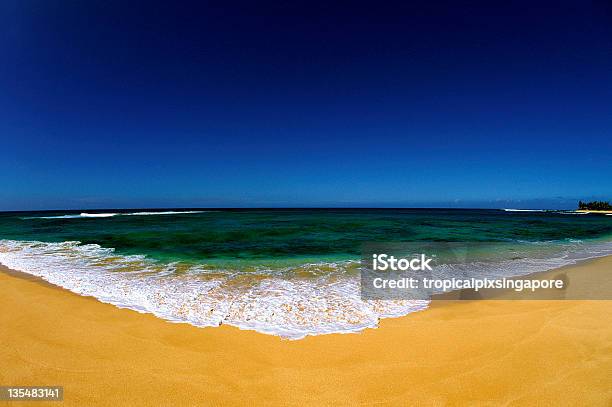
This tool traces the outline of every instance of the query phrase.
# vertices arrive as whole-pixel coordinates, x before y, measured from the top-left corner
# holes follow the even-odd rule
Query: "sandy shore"
[[[274,405],[328,405],[335,402],[344,405],[500,405],[574,405],[607,406],[612,404],[611,374],[612,370],[612,301],[512,301],[504,300],[437,302],[428,310],[401,318],[383,320],[380,327],[357,334],[317,336],[294,342],[230,327],[200,329],[188,325],[167,323],[152,316],[121,309],[53,287],[37,279],[2,269],[0,275],[0,385],[64,385],[66,402],[49,405],[197,405],[254,403]],[[587,273],[612,274],[611,257],[564,269],[568,276],[583,276]],[[0,402],[5,405],[16,406],[15,402]]]

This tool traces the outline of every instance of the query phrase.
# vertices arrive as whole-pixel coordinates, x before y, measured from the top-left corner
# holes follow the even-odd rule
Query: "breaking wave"
[[[84,212],[79,214],[72,214],[52,216],[24,217],[21,219],[65,219],[88,218],[102,218],[118,216],[140,216],[163,215],[190,214],[202,213],[207,211],[168,211],[150,212],[142,211],[144,212],[120,213],[88,213]]]
[[[77,242],[47,243],[31,241],[0,240],[0,262],[9,268],[31,274],[81,295],[92,296],[101,301],[121,307],[149,313],[173,322],[184,322],[201,327],[225,324],[297,340],[307,335],[354,332],[377,326],[379,318],[403,315],[426,308],[428,301],[366,302],[360,298],[358,263],[352,262],[308,264],[292,268],[246,272],[208,268],[204,265],[189,265],[177,263],[164,264],[141,256],[125,256],[116,254],[113,248],[104,248],[95,244],[81,244]]]
[[[356,332],[377,326],[380,318],[401,316],[427,308],[429,301],[409,300],[363,300],[360,295],[359,261],[352,261],[311,263],[276,269],[262,267],[252,271],[221,269],[204,264],[162,263],[140,255],[120,255],[112,248],[72,241],[57,243],[33,241],[0,240],[0,263],[12,269],[40,277],[49,282],[79,294],[94,297],[103,302],[145,313],[150,313],[169,321],[188,323],[200,327],[228,325],[292,339],[299,339],[309,335]],[[604,242],[587,245],[578,240],[571,240],[551,257],[538,259],[521,258],[500,262],[478,262],[440,267],[441,277],[508,277],[556,268],[582,260],[612,254],[612,243]]]

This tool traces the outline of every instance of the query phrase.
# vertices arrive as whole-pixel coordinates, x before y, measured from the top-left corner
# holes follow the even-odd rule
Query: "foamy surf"
[[[251,273],[210,269],[203,265],[189,266],[175,263],[164,264],[150,260],[143,256],[124,256],[116,254],[113,249],[93,244],[84,245],[77,242],[47,243],[31,241],[0,240],[0,263],[12,269],[31,274],[81,295],[90,296],[117,306],[155,315],[168,321],[189,323],[201,327],[212,327],[225,324],[291,339],[299,339],[309,335],[357,332],[367,328],[376,327],[380,318],[403,315],[427,308],[428,301],[401,301],[387,302],[365,301],[360,298],[359,277],[354,271],[357,264],[353,262],[309,264],[296,268],[277,270],[261,270]]]
[[[24,217],[21,219],[67,219],[90,218],[103,218],[119,216],[147,216],[166,215],[189,214],[194,214],[207,212],[209,211],[157,211],[159,212],[151,211],[141,211],[143,212],[121,213],[122,212],[114,213],[88,213],[84,212],[79,214],[71,214],[52,216]]]
[[[212,327],[225,324],[291,339],[299,339],[309,335],[356,332],[377,326],[380,318],[403,316],[427,308],[428,301],[403,300],[393,301],[367,301],[360,298],[359,263],[354,261],[309,264],[281,269],[259,269],[253,272],[214,269],[203,264],[191,265],[176,263],[165,264],[137,255],[128,256],[115,253],[114,249],[71,241],[56,243],[32,241],[0,240],[0,263],[12,269],[31,274],[81,295],[92,296],[103,302],[145,313],[150,313],[169,321],[187,323],[200,327]],[[458,276],[504,277],[548,270],[588,258],[612,254],[610,241],[587,246],[578,241],[570,241],[566,249],[553,258],[539,259],[528,258],[500,263],[475,263],[464,265],[450,265],[440,268],[443,277]]]

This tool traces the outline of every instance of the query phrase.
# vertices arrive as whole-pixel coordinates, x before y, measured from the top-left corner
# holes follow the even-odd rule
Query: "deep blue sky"
[[[393,206],[574,207],[575,199],[612,198],[612,7],[604,2],[468,2],[366,2],[277,2],[201,2],[181,5],[127,2],[14,1],[2,2],[0,14],[0,210],[66,208],[205,206]]]

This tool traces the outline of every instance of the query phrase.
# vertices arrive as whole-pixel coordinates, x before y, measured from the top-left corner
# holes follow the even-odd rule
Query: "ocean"
[[[79,294],[93,297],[116,306],[153,314],[166,320],[204,327],[225,324],[293,339],[319,334],[356,332],[376,326],[381,318],[400,316],[427,308],[428,300],[368,301],[361,299],[359,289],[359,264],[362,244],[366,242],[480,242],[491,249],[479,252],[473,273],[509,276],[547,270],[590,258],[612,254],[612,217],[562,211],[479,210],[447,209],[203,209],[133,209],[104,211],[10,212],[0,213],[0,262],[9,268],[34,275]],[[497,249],[499,244],[514,245],[522,254],[519,267],[507,268]]]

